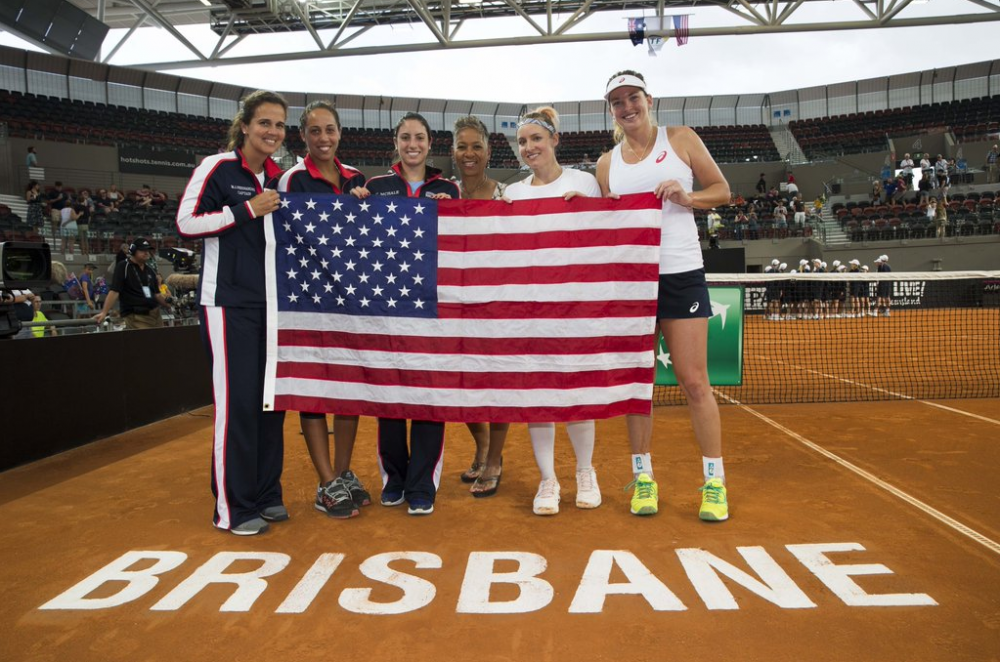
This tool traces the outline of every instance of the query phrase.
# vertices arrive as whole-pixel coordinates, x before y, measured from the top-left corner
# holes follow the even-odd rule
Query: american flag
[[[673,18],[677,45],[681,46],[687,43],[689,39],[689,15],[675,15]]]
[[[519,422],[572,421],[649,412],[652,393],[661,203],[650,194],[626,196],[620,201],[592,198],[531,200],[516,202],[373,197],[361,201],[351,196],[282,193],[281,207],[264,227],[268,238],[268,363],[264,406],[279,409],[428,420]]]

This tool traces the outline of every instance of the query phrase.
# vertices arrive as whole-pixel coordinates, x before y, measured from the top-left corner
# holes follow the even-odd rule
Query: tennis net
[[[734,401],[749,404],[1000,397],[1000,271],[994,272],[933,272],[774,274],[717,274],[707,277],[713,296],[713,318],[710,322],[709,373],[720,402]],[[734,325],[734,306],[717,304],[725,287],[737,288],[735,302],[742,301],[742,379],[740,385],[719,385],[716,368],[718,325]],[[684,397],[678,387],[657,385],[654,390],[654,405],[684,404]]]

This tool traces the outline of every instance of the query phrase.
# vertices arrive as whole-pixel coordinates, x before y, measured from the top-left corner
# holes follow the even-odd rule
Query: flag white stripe
[[[506,355],[440,354],[406,353],[338,348],[328,348],[301,346],[281,346],[278,350],[278,360],[282,362],[307,363],[317,363],[424,372],[438,372],[513,373],[602,371],[633,368],[648,368],[654,364],[654,349],[638,352],[614,352],[587,354]]]
[[[439,215],[438,226],[439,236],[453,235],[526,234],[555,231],[573,231],[607,229],[620,230],[630,228],[660,228],[662,212],[658,209],[651,209],[617,211],[611,214],[607,211],[595,211],[556,213],[541,215],[487,216],[452,217]]]
[[[532,284],[518,284],[471,286],[438,286],[438,298],[441,303],[537,302],[551,302],[618,301],[648,301],[657,296],[657,283],[647,282],[588,282],[582,283]]]
[[[398,404],[469,408],[488,407],[505,407],[526,408],[600,405],[630,399],[651,399],[653,384],[632,384],[604,387],[591,387],[575,389],[531,389],[522,391],[499,389],[451,389],[369,385],[350,382],[327,381],[293,378],[278,378],[277,395],[289,394],[297,396],[366,401],[382,404]]]
[[[628,264],[637,265],[659,263],[660,246],[628,245],[618,246],[573,247],[561,248],[542,248],[526,250],[471,251],[465,252],[441,250],[438,254],[438,268],[468,269],[537,266],[598,265]]]
[[[500,319],[490,320],[486,323],[477,319],[436,319],[410,318],[405,321],[406,334],[419,337],[514,338],[534,337],[557,338],[588,337],[603,337],[608,335],[608,320],[604,318],[550,319]],[[359,334],[399,335],[399,319],[382,317],[339,314],[283,312],[277,320],[280,330],[309,330]],[[614,332],[616,336],[642,336],[654,333],[655,324],[651,316],[614,318]]]

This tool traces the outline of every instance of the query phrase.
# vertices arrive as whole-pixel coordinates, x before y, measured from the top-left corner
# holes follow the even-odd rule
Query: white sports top
[[[532,186],[533,174],[518,182],[508,185],[505,192],[506,196],[512,200],[521,200],[560,197],[569,192],[576,191],[588,197],[602,197],[600,187],[595,177],[589,173],[582,171],[564,168],[559,177],[548,184],[537,186]]]
[[[615,146],[612,152],[609,173],[609,191],[620,195],[653,191],[659,183],[668,180],[677,180],[687,192],[693,191],[693,174],[691,168],[675,154],[668,140],[666,127],[659,127],[655,144],[650,154],[637,164],[626,164],[622,156],[622,142]],[[680,273],[703,268],[702,252],[693,211],[689,208],[664,200],[662,210],[661,240],[659,273],[664,274]]]

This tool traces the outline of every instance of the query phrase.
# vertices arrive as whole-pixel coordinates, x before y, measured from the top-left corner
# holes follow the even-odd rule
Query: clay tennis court
[[[464,425],[447,426],[444,474],[435,512],[428,518],[409,517],[403,509],[372,505],[351,521],[332,520],[312,508],[316,481],[294,413],[286,418],[285,500],[292,517],[261,537],[242,538],[212,529],[209,487],[210,407],[6,472],[0,481],[4,599],[0,604],[0,660],[443,660],[684,660],[707,657],[730,660],[998,660],[1000,654],[1000,498],[991,483],[1000,459],[1000,399],[721,406],[731,507],[731,520],[716,525],[698,521],[700,463],[685,407],[656,407],[653,461],[661,491],[660,514],[644,519],[628,514],[629,460],[623,420],[599,421],[595,458],[605,504],[591,512],[575,508],[572,450],[561,426],[557,438],[557,467],[563,488],[562,513],[549,519],[530,513],[538,478],[525,425],[512,425],[500,491],[493,499],[473,500],[458,476],[472,458],[473,443]],[[377,495],[373,420],[363,418],[353,466]],[[843,334],[849,320],[794,322],[819,339]],[[747,372],[764,368],[765,347],[748,331]],[[162,573],[122,582],[124,568],[141,575],[157,563]],[[219,583],[220,574],[244,574],[244,584]],[[831,370],[809,379],[845,385]],[[862,351],[853,360],[874,360]]]

